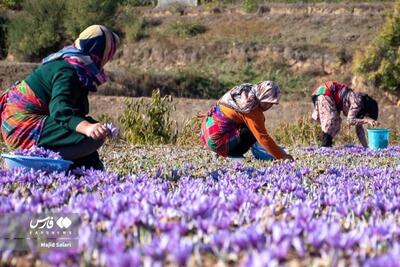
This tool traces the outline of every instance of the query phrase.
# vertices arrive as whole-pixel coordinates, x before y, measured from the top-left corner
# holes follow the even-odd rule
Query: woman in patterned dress
[[[5,91],[0,98],[1,126],[1,134],[8,147],[12,149],[28,149],[33,146],[39,146],[59,152],[63,158],[74,162],[74,167],[82,166],[103,169],[103,165],[96,150],[103,144],[106,136],[110,134],[106,126],[87,116],[89,110],[88,93],[95,91],[97,86],[105,82],[107,78],[103,70],[104,65],[111,60],[119,44],[119,37],[109,29],[101,25],[92,25],[82,32],[73,44],[45,58],[40,66],[35,69],[22,81],[14,85]]]
[[[365,94],[355,92],[344,83],[340,83],[335,81],[328,81],[316,89],[311,97],[314,104],[314,110],[312,116],[313,119],[320,122],[321,127],[323,134],[321,146],[326,147],[332,147],[334,137],[339,133],[341,124],[340,112],[342,111],[347,118],[347,122],[349,126],[355,126],[356,133],[360,142],[364,147],[368,146],[363,125],[367,124],[372,127],[376,127],[379,123],[377,122],[379,110],[377,102],[372,98]]]
[[[245,83],[235,87],[228,91],[208,112],[204,117],[202,124],[201,139],[207,148],[224,157],[241,157],[253,146],[258,142],[264,149],[276,159],[286,159],[293,160],[293,157],[280,148],[270,136],[265,127],[265,118],[263,112],[267,111],[274,105],[278,104],[281,94],[279,86],[274,81],[264,81],[256,84]]]

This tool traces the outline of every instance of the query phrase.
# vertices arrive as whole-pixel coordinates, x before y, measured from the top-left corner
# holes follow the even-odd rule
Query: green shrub
[[[64,30],[62,24],[62,20],[65,14],[65,0],[27,0],[23,2],[23,11],[13,17],[9,28],[8,35],[9,42],[11,44],[10,50],[17,58],[27,60],[36,59],[50,52],[59,47],[63,40],[63,34]]]
[[[12,18],[8,33],[8,40],[11,45],[10,50],[18,59],[27,60],[32,60],[40,58],[58,49],[67,42],[69,43],[76,38],[82,30],[93,24],[100,24],[108,26],[112,28],[114,25],[114,18],[119,2],[112,0],[26,0],[22,2],[22,11],[16,14]],[[18,3],[20,1],[7,1]]]
[[[66,37],[69,39],[73,39],[77,38],[80,32],[89,26],[95,24],[99,24],[107,26],[112,28],[114,25],[114,18],[117,8],[119,4],[118,1],[110,0],[68,0],[66,9],[68,15],[65,17],[64,22],[66,29]]]
[[[190,70],[184,71],[179,71],[176,75],[174,83],[177,85],[173,88],[171,88],[173,93],[180,97],[205,98],[217,98],[221,97],[226,90],[230,88],[227,84],[218,80],[215,78]]]
[[[244,10],[244,11],[248,13],[253,12],[258,8],[259,2],[258,0],[243,0],[242,3],[242,7]]]
[[[354,66],[354,71],[359,74],[363,75],[376,86],[381,89],[391,91],[400,91],[400,82],[399,84],[400,76],[400,0],[398,0],[394,5],[394,12],[387,19],[382,29],[377,37],[366,49],[363,53],[359,52],[356,54]]]
[[[207,28],[203,25],[200,24],[183,21],[175,21],[170,27],[170,31],[174,34],[181,37],[192,37],[203,33],[207,31]]]
[[[121,0],[120,3],[121,5],[126,6],[136,7],[141,6],[153,6],[157,5],[157,1],[155,0]]]
[[[160,144],[175,143],[177,134],[176,130],[176,122],[171,121],[170,114],[174,108],[171,104],[173,98],[169,96],[161,97],[160,90],[154,90],[151,99],[150,103],[146,103],[143,98],[135,102],[131,101],[127,102],[125,111],[119,119],[123,132],[124,137],[126,141],[132,144]]]
[[[130,15],[125,19],[124,20],[122,24],[122,31],[124,32],[125,38],[128,42],[137,41],[138,41],[142,39],[147,36],[147,34],[145,30],[145,21],[136,17],[134,17]]]
[[[21,0],[1,0],[0,3],[0,10],[3,9],[9,9],[16,10],[20,9],[23,1]]]

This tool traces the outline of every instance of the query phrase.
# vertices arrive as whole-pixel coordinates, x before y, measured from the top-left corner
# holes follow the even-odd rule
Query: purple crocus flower
[[[113,139],[115,139],[118,135],[118,129],[112,124],[114,123],[106,123],[106,127],[109,131],[111,136],[109,136]]]
[[[57,152],[55,152],[51,150],[36,146],[32,146],[31,148],[27,149],[23,149],[17,150],[12,153],[15,155],[27,156],[36,157],[48,158],[55,159],[62,159],[61,155]]]

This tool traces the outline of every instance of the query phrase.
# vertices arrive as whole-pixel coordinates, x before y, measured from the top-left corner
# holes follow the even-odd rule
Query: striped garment
[[[351,90],[345,83],[341,83],[333,81],[328,81],[319,87],[314,91],[313,96],[317,96],[322,95],[330,96],[335,103],[338,110],[342,110],[344,97],[348,92],[350,90]]]
[[[231,150],[240,142],[240,130],[237,123],[225,116],[220,109],[218,105],[214,105],[208,112],[204,118],[202,123],[201,130],[201,139],[204,144],[211,150],[222,156],[226,157]]]
[[[20,84],[14,85],[5,92],[0,99],[1,113],[1,131],[3,139],[7,145],[9,147],[13,149],[26,149],[38,143],[45,120],[49,114],[48,108],[37,98],[32,90],[26,82],[22,81]]]

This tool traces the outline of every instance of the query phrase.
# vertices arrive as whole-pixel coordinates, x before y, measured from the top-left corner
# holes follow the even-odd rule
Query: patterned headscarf
[[[45,64],[52,61],[62,59],[73,65],[77,72],[80,81],[83,86],[87,87],[92,91],[96,91],[96,86],[101,84],[107,81],[107,77],[102,67],[113,57],[120,42],[119,37],[113,32],[104,26],[100,25],[92,25],[84,30],[74,42],[72,45],[65,47],[59,51],[43,59],[42,63]]]
[[[235,110],[242,113],[248,113],[252,111],[257,108],[260,103],[270,103],[275,104],[279,103],[281,92],[279,86],[275,82],[271,81],[263,81],[256,84],[245,83],[240,85],[233,88],[224,95],[219,101],[219,103],[234,109]]]

